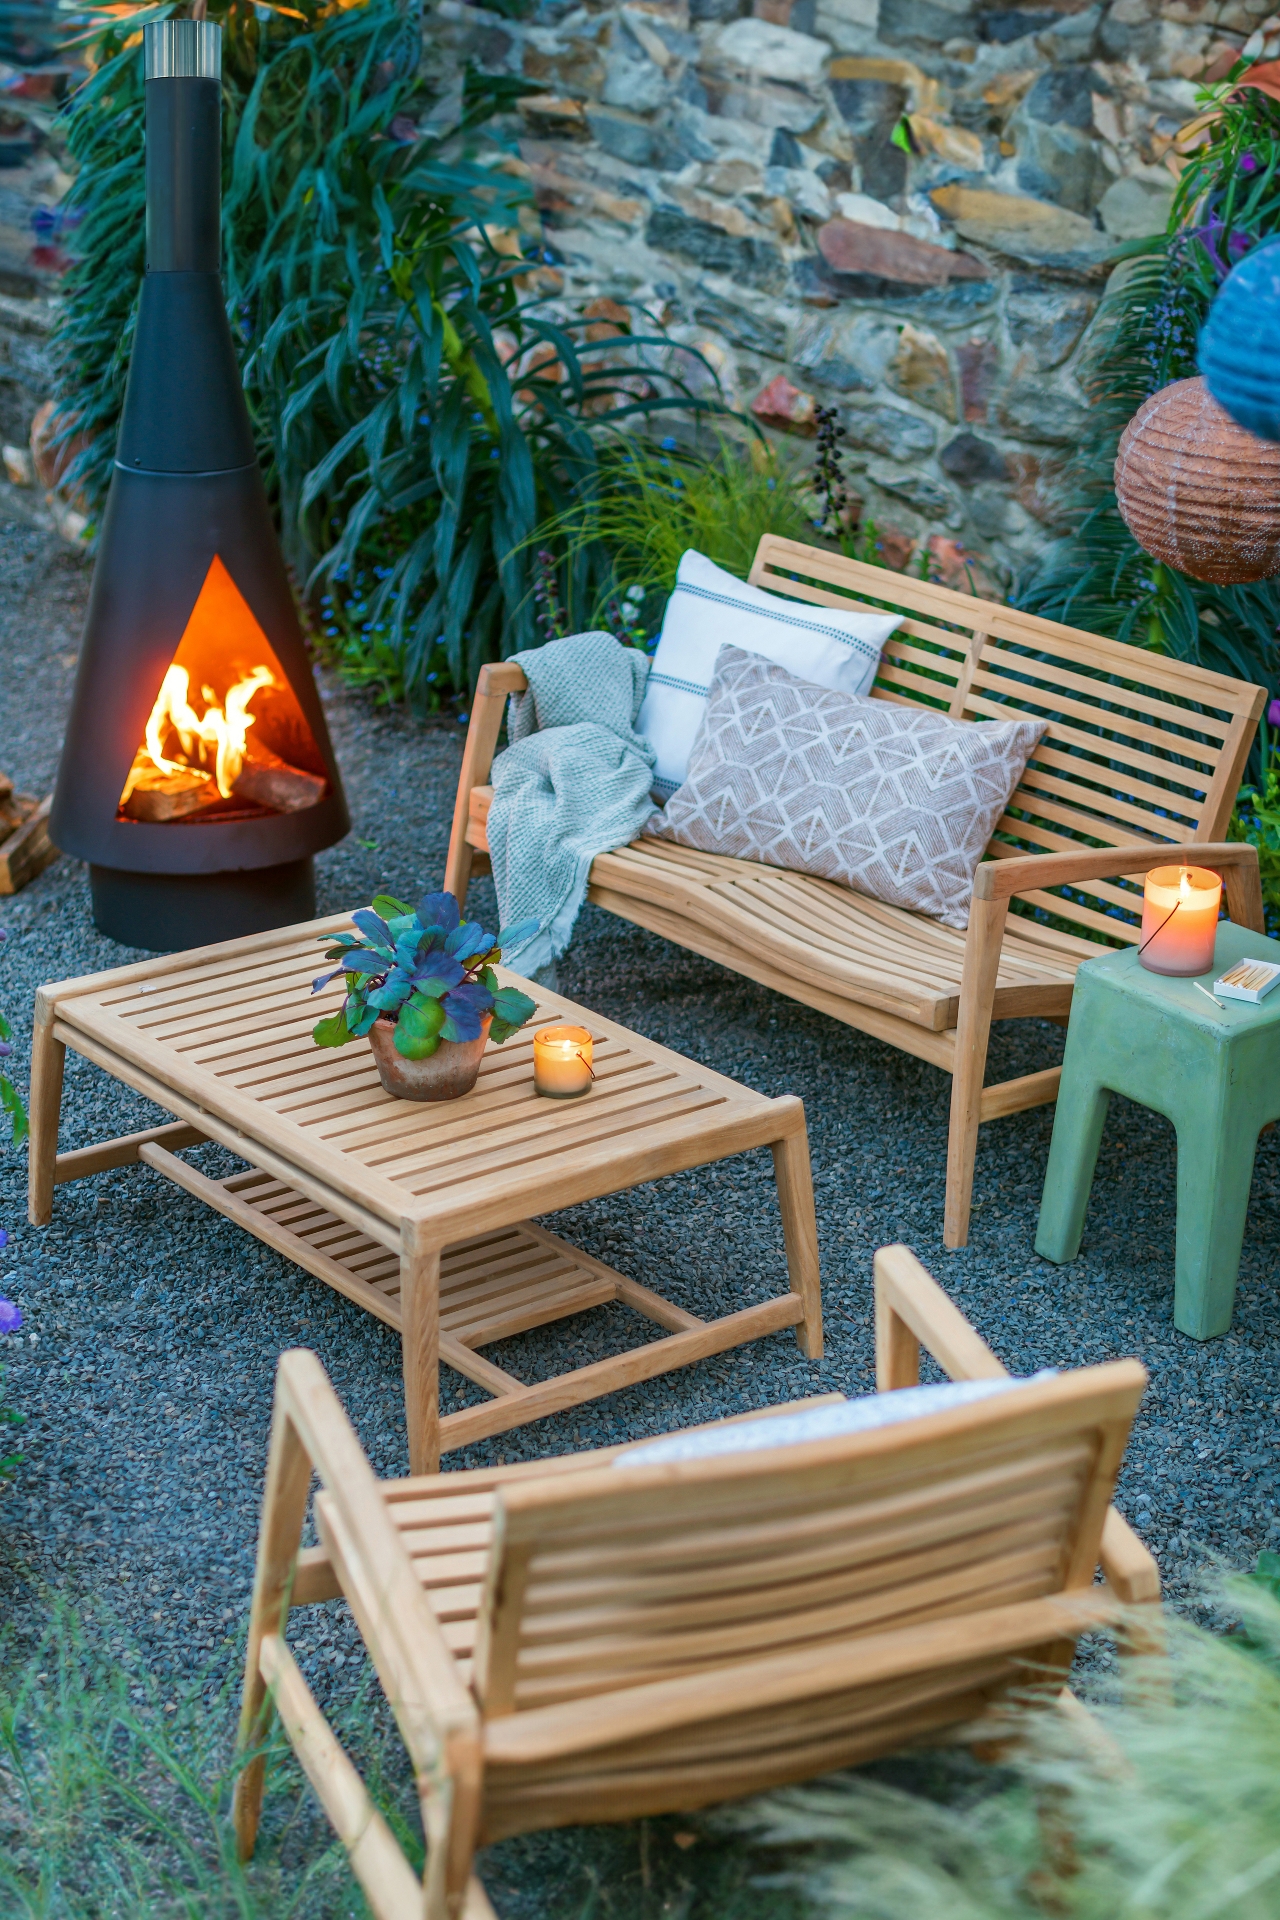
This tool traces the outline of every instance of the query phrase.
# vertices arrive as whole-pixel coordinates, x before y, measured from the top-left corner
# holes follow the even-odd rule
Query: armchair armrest
[[[1110,1506],[1104,1524],[1100,1549],[1100,1563],[1105,1577],[1119,1598],[1127,1604],[1150,1604],[1160,1601],[1161,1591],[1158,1567],[1153,1555],[1115,1508]]]
[[[875,1323],[877,1392],[919,1384],[919,1351],[922,1344],[951,1380],[1007,1377],[1007,1369],[906,1245],[897,1244],[878,1249],[874,1257]]]
[[[499,694],[504,698],[509,695],[526,691],[528,686],[527,677],[516,661],[510,660],[482,666],[477,684],[477,694],[483,698]]]
[[[367,1889],[382,1888],[381,1913],[411,1911],[431,1920],[461,1912],[479,1821],[482,1767],[479,1713],[352,1427],[315,1354],[293,1349],[278,1364],[266,1487],[247,1651],[239,1746],[250,1749],[236,1783],[235,1820],[240,1858],[251,1858],[262,1806],[265,1754],[261,1749],[272,1694],[292,1743]],[[327,1565],[310,1555],[306,1581],[316,1599],[325,1585],[337,1584],[349,1603],[413,1762],[428,1853],[420,1886],[313,1698],[285,1644],[291,1567],[296,1560],[313,1469],[322,1480],[315,1513]]]
[[[275,1412],[292,1426],[310,1468],[314,1468],[323,1485],[316,1502],[321,1539],[371,1651],[380,1651],[384,1689],[390,1672],[396,1682],[390,1702],[420,1774],[445,1773],[477,1740],[478,1712],[385,1504],[382,1491],[347,1417],[317,1358],[307,1350],[290,1350],[278,1362]]]
[[[1257,932],[1264,932],[1257,849],[1248,844],[1232,842],[1092,849],[1049,854],[1025,855],[982,862],[975,873],[974,897],[986,901],[1003,901],[1028,888],[1043,889],[1095,879],[1142,876],[1153,868],[1174,864],[1196,865],[1222,871],[1230,919]]]
[[[529,684],[522,670],[513,660],[482,667],[472,704],[454,812],[444,886],[457,897],[460,905],[464,904],[473,861],[473,850],[467,840],[471,790],[488,781],[508,695],[524,692]]]
[[[879,1249],[874,1256],[877,1391],[885,1391],[919,1384],[919,1349],[923,1345],[952,1380],[1007,1377],[1007,1369],[906,1246],[894,1245]],[[1108,1507],[1098,1551],[1102,1572],[1118,1599],[1129,1605],[1158,1605],[1161,1594],[1159,1571],[1154,1557],[1114,1507]],[[1149,1652],[1162,1650],[1157,1615],[1148,1628],[1129,1623],[1124,1638],[1129,1651]]]

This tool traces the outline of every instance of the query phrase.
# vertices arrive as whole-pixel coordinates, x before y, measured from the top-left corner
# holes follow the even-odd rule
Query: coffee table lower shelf
[[[790,1326],[803,1320],[803,1302],[793,1292],[706,1323],[529,1220],[458,1243],[442,1253],[440,1280],[440,1358],[493,1397],[487,1402],[440,1418],[441,1451],[451,1451]],[[140,1159],[401,1333],[400,1256],[274,1176],[254,1167],[224,1180],[212,1180],[153,1140],[138,1148]],[[668,1337],[531,1385],[483,1358],[475,1349],[615,1300],[668,1330]]]

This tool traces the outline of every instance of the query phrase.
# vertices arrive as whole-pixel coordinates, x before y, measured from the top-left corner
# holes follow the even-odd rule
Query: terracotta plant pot
[[[476,1083],[493,1015],[483,1017],[483,1031],[477,1039],[464,1042],[442,1041],[433,1055],[419,1060],[410,1060],[401,1055],[395,1048],[395,1023],[380,1017],[368,1035],[382,1087],[395,1098],[421,1102],[457,1099],[469,1092]]]

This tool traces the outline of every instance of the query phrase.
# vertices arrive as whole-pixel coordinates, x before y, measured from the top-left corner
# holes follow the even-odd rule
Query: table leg
[[[1111,1095],[1089,1063],[1090,1047],[1086,1044],[1074,1050],[1070,1033],[1055,1113],[1035,1243],[1037,1255],[1055,1264],[1069,1264],[1079,1253],[1090,1195]]]
[[[439,1294],[441,1250],[438,1244],[421,1244],[416,1223],[405,1221],[401,1233],[400,1288],[405,1409],[411,1474],[433,1473],[439,1470],[440,1442],[439,1415]]]
[[[66,1047],[53,1036],[56,1009],[40,990],[36,996],[32,1045],[29,1108],[29,1130],[28,1213],[31,1224],[41,1226],[51,1222],[60,1110]]]
[[[813,1361],[823,1356],[822,1306],[816,1221],[807,1134],[802,1113],[797,1130],[771,1146],[781,1213],[791,1288],[801,1301],[805,1315],[796,1328],[797,1342],[802,1352]]]
[[[1202,1341],[1222,1336],[1230,1330],[1249,1201],[1259,1126],[1258,1112],[1232,1096],[1239,1066],[1223,1057],[1220,1088],[1199,1087],[1199,1099],[1187,1101],[1175,1120],[1178,1141],[1174,1323],[1180,1332]]]

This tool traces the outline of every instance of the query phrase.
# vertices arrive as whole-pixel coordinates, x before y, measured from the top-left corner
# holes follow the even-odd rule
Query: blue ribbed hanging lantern
[[[1280,443],[1280,247],[1274,239],[1251,250],[1229,274],[1214,301],[1199,341],[1198,362],[1211,395],[1236,423],[1261,439]]]

